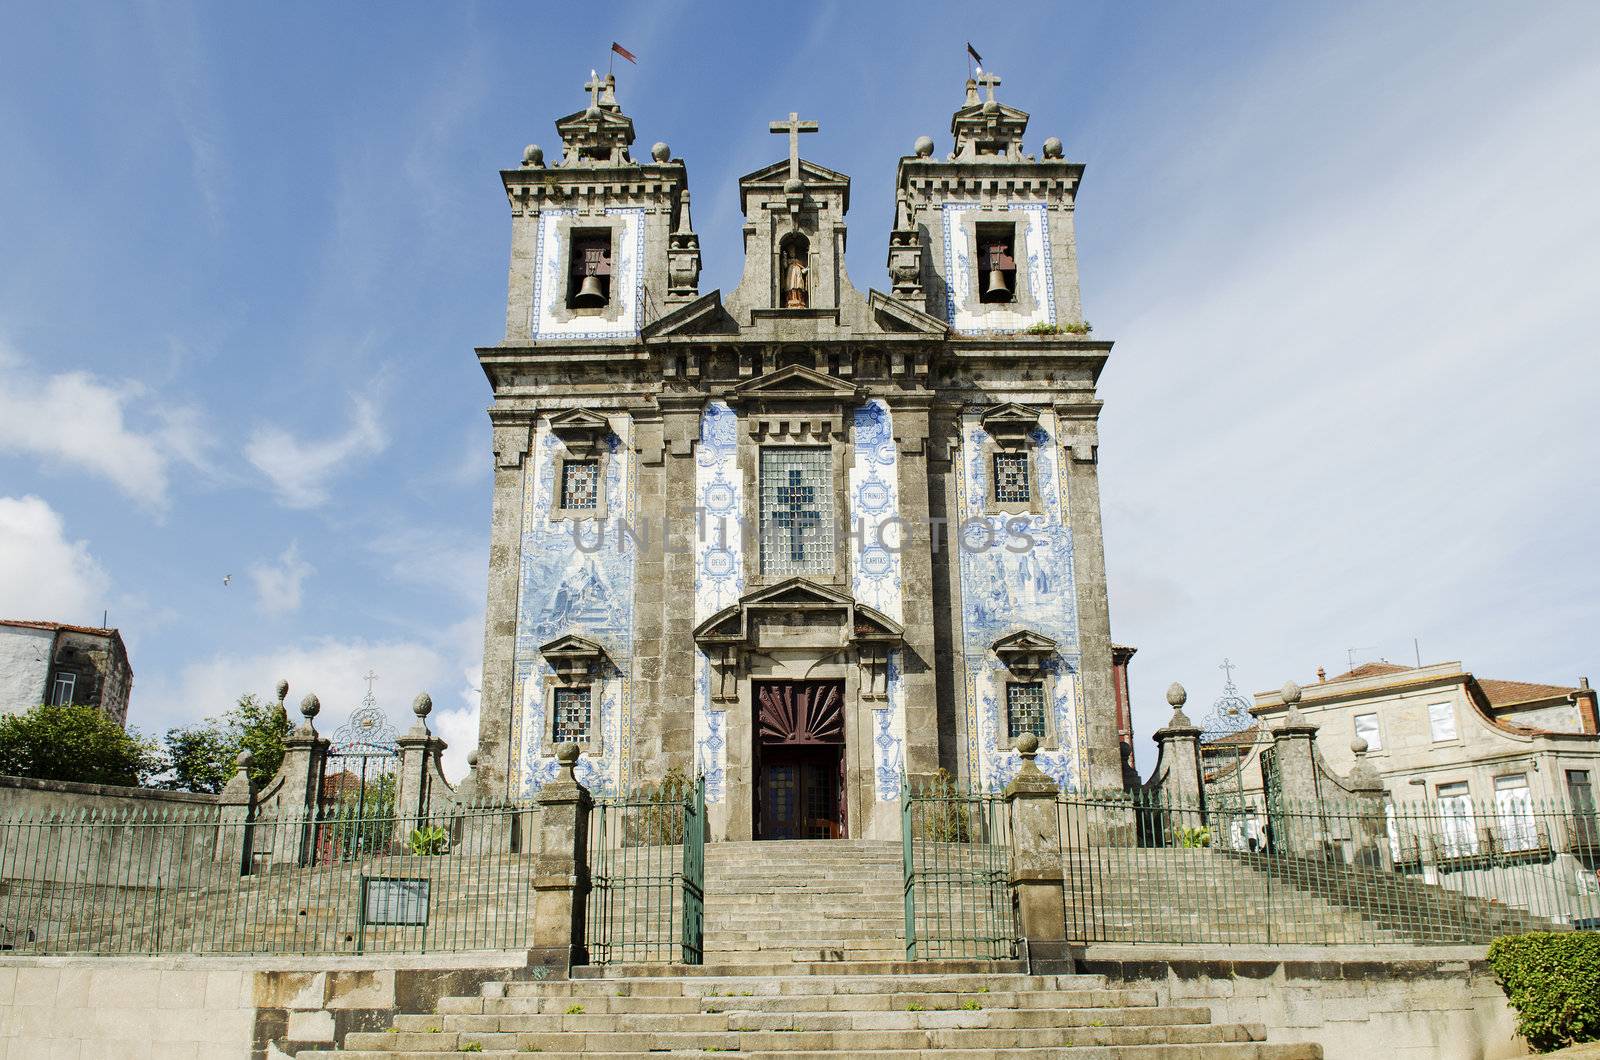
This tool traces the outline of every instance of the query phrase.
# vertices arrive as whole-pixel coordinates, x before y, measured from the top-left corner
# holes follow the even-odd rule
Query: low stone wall
[[[217,796],[157,789],[47,780],[0,775],[0,818],[21,817],[40,818],[48,815],[87,812],[122,813],[159,810],[173,812],[218,806]]]
[[[1380,1055],[1386,1060],[1491,1060],[1528,1055],[1527,1045],[1515,1032],[1515,1015],[1484,958],[1483,947],[1433,946],[1200,946],[1184,947],[1099,945],[1083,950],[1080,970],[1155,987],[1164,1003],[1209,1005],[1215,1022],[1256,1022],[1265,1024],[1271,1042],[1313,1042],[1323,1045],[1326,1060],[1367,1060]]]

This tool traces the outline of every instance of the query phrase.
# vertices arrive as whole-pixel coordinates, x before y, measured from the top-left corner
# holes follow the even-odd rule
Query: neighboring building
[[[0,620],[0,714],[20,713],[42,704],[79,704],[99,707],[121,725],[126,725],[128,703],[132,682],[132,672],[120,633],[116,629],[78,626],[53,622],[12,620]]]
[[[555,774],[558,743],[580,744],[579,778],[602,792],[659,779],[671,767],[706,775],[713,837],[899,836],[901,776],[925,777],[941,767],[983,789],[1003,788],[1020,764],[1011,742],[1024,731],[1042,738],[1038,764],[1069,790],[1122,790],[1127,691],[1110,641],[1097,472],[1098,380],[1112,344],[1087,337],[1079,300],[1073,209],[1082,170],[1052,137],[1036,157],[1022,150],[1028,115],[993,98],[998,77],[967,82],[946,152],[922,136],[898,165],[886,292],[857,288],[844,268],[850,178],[799,157],[798,140],[817,126],[792,116],[774,124],[789,150],[738,181],[745,261],[736,289],[702,294],[685,165],[658,143],[643,162],[631,157],[634,133],[609,76],[589,82],[587,106],[558,120],[559,161],[530,146],[521,167],[502,172],[513,221],[505,340],[477,352],[494,393],[495,490],[477,786],[525,798]]]

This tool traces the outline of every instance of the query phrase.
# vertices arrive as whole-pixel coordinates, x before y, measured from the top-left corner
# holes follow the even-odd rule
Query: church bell
[[[602,307],[608,302],[598,276],[594,275],[584,275],[578,290],[571,301],[575,307],[586,308],[595,308]]]
[[[988,272],[984,289],[982,293],[983,299],[987,301],[1010,301],[1011,293],[1006,272],[996,268],[991,268]]]

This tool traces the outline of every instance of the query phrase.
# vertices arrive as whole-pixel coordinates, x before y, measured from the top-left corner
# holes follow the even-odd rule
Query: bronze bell
[[[594,275],[585,275],[582,279],[579,289],[573,298],[572,303],[575,307],[584,308],[592,308],[603,307],[608,302],[598,276]]]
[[[991,268],[987,274],[987,279],[983,293],[983,299],[991,301],[1011,301],[1011,293],[1005,272],[997,268]]]

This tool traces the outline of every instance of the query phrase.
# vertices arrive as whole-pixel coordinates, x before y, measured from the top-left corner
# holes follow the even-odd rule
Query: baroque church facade
[[[887,238],[888,291],[857,288],[844,265],[850,178],[799,157],[799,138],[817,127],[793,114],[771,127],[788,140],[788,156],[740,178],[745,270],[733,291],[702,293],[686,166],[660,142],[640,161],[611,76],[589,81],[587,106],[558,120],[559,160],[531,146],[503,179],[513,218],[505,340],[476,352],[491,385],[495,481],[477,787],[513,798],[528,798],[556,773],[556,747],[579,744],[578,777],[598,793],[659,781],[671,769],[704,776],[713,839],[898,836],[901,781],[945,769],[962,781],[996,790],[1018,769],[1017,736],[1039,736],[1038,764],[1068,791],[1120,790],[1125,770],[1105,583],[1097,470],[1097,380],[1111,350],[1082,324],[1073,209],[1082,170],[1051,137],[1036,156],[1023,150],[1028,114],[995,99],[998,77],[968,80],[943,159],[925,135],[897,165],[895,223]]]

